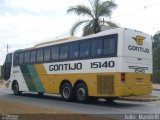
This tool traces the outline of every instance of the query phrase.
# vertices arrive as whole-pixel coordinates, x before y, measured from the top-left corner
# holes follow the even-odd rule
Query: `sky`
[[[79,17],[74,14],[67,14],[67,9],[71,6],[77,5],[78,4],[82,4],[89,5],[89,0],[0,0],[0,65],[2,65],[4,61],[7,50],[7,44],[8,46],[8,52],[11,52],[17,49],[21,49],[29,47],[47,40],[56,39],[70,36],[69,31],[73,24],[77,21],[84,18],[83,17]],[[160,11],[160,0],[113,0],[118,5],[116,9],[114,9],[111,18],[105,19],[106,20],[114,22],[121,27],[130,28],[134,29],[153,35],[160,30],[160,17],[158,12]],[[77,36],[80,36],[81,32],[77,31]]]

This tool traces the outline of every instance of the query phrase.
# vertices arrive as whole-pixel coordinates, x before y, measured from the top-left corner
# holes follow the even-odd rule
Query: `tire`
[[[19,86],[17,82],[14,82],[12,86],[12,88],[14,95],[20,95],[21,93],[21,91],[19,91]]]
[[[72,101],[73,99],[73,90],[71,84],[67,83],[64,83],[61,88],[61,95],[63,100],[66,101]]]
[[[88,95],[88,91],[87,86],[83,83],[79,83],[75,88],[75,96],[77,101],[80,102],[84,102],[82,103],[88,102],[89,99]]]

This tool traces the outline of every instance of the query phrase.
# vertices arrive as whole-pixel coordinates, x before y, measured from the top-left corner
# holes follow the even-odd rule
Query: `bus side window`
[[[14,66],[15,66],[19,64],[19,55],[20,54],[16,53],[14,55],[14,61],[13,62]]]
[[[89,55],[89,42],[87,41],[83,42],[81,42],[80,45],[80,57],[88,57]]]
[[[79,43],[77,42],[73,43],[70,43],[70,49],[69,47],[70,51],[70,58],[74,58],[72,59],[77,58],[78,58],[79,54]]]
[[[59,46],[53,46],[51,50],[52,51],[51,56],[52,60],[59,60]]]
[[[50,52],[50,48],[45,48],[44,51],[44,61],[50,61],[50,55],[51,57]]]
[[[91,48],[92,55],[93,57],[97,56],[101,56],[102,55],[103,41],[103,40],[99,38],[99,39],[94,38],[96,39],[92,41],[92,50]]]
[[[62,46],[60,48],[60,59],[67,59],[68,55],[68,46],[66,45]]]
[[[103,55],[108,56],[112,56],[116,54],[116,38],[114,37],[110,38],[105,38],[104,40],[104,44],[103,49],[104,47],[103,51]]]
[[[38,49],[37,52],[37,62],[42,62],[43,60],[43,49],[41,48],[42,49]]]
[[[24,63],[29,63],[30,57],[30,51],[26,51],[24,55]]]
[[[34,63],[36,60],[36,50],[32,51],[31,52],[30,63]]]
[[[25,54],[21,53],[19,55],[19,64],[23,64],[24,60],[24,55]]]

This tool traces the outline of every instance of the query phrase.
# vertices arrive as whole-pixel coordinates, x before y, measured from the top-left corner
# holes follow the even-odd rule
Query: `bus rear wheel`
[[[77,101],[80,102],[87,102],[89,99],[88,95],[88,91],[87,86],[83,83],[79,83],[75,88],[75,96]]]
[[[14,95],[20,95],[21,93],[21,91],[19,91],[19,86],[17,82],[14,82],[12,86],[12,88]]]
[[[72,101],[73,99],[73,91],[72,87],[70,83],[64,83],[63,85],[62,83],[61,91],[61,95],[63,100],[66,101]]]

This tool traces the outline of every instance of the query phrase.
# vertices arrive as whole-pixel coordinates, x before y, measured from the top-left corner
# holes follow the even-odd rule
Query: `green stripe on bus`
[[[34,66],[35,65],[27,65],[27,67],[31,76],[31,77],[34,82],[35,86],[37,90],[37,92],[44,92],[45,91],[42,83],[41,82],[36,70]]]
[[[29,90],[29,91],[36,92],[37,91],[35,86],[34,81],[33,81],[29,71],[27,67],[27,65],[21,65],[20,68],[23,75],[25,81]]]

